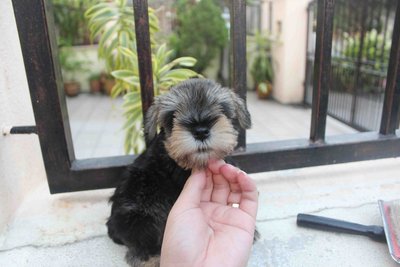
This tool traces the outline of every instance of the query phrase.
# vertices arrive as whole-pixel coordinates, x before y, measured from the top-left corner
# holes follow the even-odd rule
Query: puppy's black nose
[[[210,131],[208,127],[200,126],[198,126],[194,128],[193,133],[194,137],[198,140],[200,140],[202,141],[206,139],[210,136]]]

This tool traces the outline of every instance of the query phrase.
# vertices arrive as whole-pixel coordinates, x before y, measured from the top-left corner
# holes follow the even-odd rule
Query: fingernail
[[[243,174],[247,176],[248,174],[245,172],[241,170],[239,170],[239,173]]]

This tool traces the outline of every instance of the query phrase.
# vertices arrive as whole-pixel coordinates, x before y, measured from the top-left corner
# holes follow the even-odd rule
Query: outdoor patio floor
[[[250,176],[256,181],[260,195],[260,202],[257,220],[257,226],[262,237],[254,246],[248,266],[255,267],[309,267],[366,266],[370,267],[397,266],[391,259],[386,244],[374,242],[368,238],[345,234],[338,234],[296,227],[296,217],[298,213],[308,213],[353,221],[357,223],[382,225],[377,204],[378,199],[391,200],[400,199],[400,158],[395,158],[315,167],[253,174]],[[124,259],[125,248],[115,244],[107,237],[104,223],[111,210],[107,202],[112,189],[49,195],[45,179],[42,185],[32,190],[31,194],[27,195],[5,232],[0,234],[0,266],[105,266],[126,266]],[[309,126],[310,110],[299,107],[287,106],[272,102],[259,101],[250,93],[249,98],[249,108],[253,116],[254,128],[248,132],[248,142],[256,142],[292,138],[307,138]],[[83,95],[78,98],[69,99],[70,115],[77,154],[83,157],[105,156],[100,147],[110,142],[110,147],[118,142],[117,136],[107,141],[97,133],[92,136],[93,141],[89,150],[82,147],[86,142],[79,140],[89,132],[89,127],[85,121],[90,118],[104,117],[111,124],[103,125],[100,118],[97,119],[97,126],[103,134],[118,131],[119,124],[111,125],[117,120],[112,113],[118,109],[118,101],[112,109],[106,109],[102,104],[106,99],[96,95],[97,102],[85,110],[74,102],[90,96]],[[328,119],[328,135],[352,133],[352,129],[334,120]],[[121,154],[121,149],[111,152]],[[74,122],[76,116],[80,119]]]

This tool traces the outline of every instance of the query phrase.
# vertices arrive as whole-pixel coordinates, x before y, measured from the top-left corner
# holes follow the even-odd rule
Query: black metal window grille
[[[397,0],[336,0],[333,30],[332,55],[332,85],[329,93],[328,110],[329,115],[361,131],[375,131],[379,130],[382,112],[390,52],[390,48],[393,31]],[[313,75],[313,66],[315,51],[315,30],[317,2],[312,0],[308,8],[308,20],[310,26],[308,30],[306,78],[305,87],[305,103],[311,105],[312,99]]]
[[[400,156],[400,133],[395,131],[399,121],[400,91],[400,4],[397,0],[393,34],[381,122],[379,132],[369,132],[344,136],[325,137],[325,130],[328,105],[328,96],[330,91],[331,55],[335,0],[319,0],[318,4],[313,88],[312,113],[310,135],[309,139],[290,140],[246,145],[245,131],[241,132],[239,138],[239,148],[233,157],[243,170],[250,173],[347,162]],[[50,7],[45,0],[13,0],[13,4],[37,128],[40,143],[48,180],[50,191],[54,193],[106,188],[115,186],[125,166],[134,160],[135,156],[125,156],[91,159],[77,160],[74,155],[65,97],[63,92],[52,19]],[[242,98],[246,99],[246,0],[230,0],[231,24],[231,39],[233,62],[231,77],[233,88]],[[147,0],[133,0],[134,10],[142,94],[143,112],[146,112],[152,101],[153,92],[147,7]]]

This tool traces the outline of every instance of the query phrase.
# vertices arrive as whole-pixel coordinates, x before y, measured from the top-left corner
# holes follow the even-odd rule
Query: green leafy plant
[[[153,77],[153,81],[156,95],[166,92],[172,86],[191,77],[199,76],[197,73],[189,69],[183,68],[175,68],[178,67],[192,67],[196,64],[196,59],[189,57],[181,57],[171,61],[169,61],[169,57],[173,52],[173,50],[167,50],[165,43],[157,49],[156,53],[152,55]],[[135,89],[140,89],[140,84],[136,65],[135,67],[126,69],[116,70],[111,73],[115,78],[130,85]],[[124,49],[124,53],[130,54],[131,62],[131,66],[137,64],[136,55],[131,51]],[[117,85],[114,91],[115,94],[119,94],[124,87]]]
[[[90,82],[92,80],[100,80],[100,74],[98,73],[92,73],[89,77]]]
[[[203,72],[220,51],[226,45],[228,38],[228,30],[221,15],[221,8],[217,5],[216,5],[214,0],[203,0],[197,1],[181,0],[176,3],[177,13],[177,24],[176,33],[170,38],[170,44],[176,52],[176,57],[190,55],[198,59],[197,65],[193,69],[199,73]]]
[[[140,83],[138,65],[138,59],[136,49],[136,40],[134,30],[134,23],[132,7],[127,6],[126,0],[115,0],[110,2],[97,4],[86,11],[85,15],[88,19],[91,38],[99,38],[99,44],[98,51],[99,57],[105,59],[106,63],[107,71],[116,79],[116,83],[111,92],[112,97],[123,95],[123,101],[124,115],[126,119],[123,129],[125,130],[125,152],[129,153],[132,149],[134,153],[138,153],[144,148],[144,144],[142,136],[142,110],[140,94]],[[150,37],[153,50],[152,55],[153,78],[155,93],[156,96],[167,91],[172,86],[179,82],[190,78],[199,76],[197,73],[187,68],[195,65],[196,59],[189,57],[181,57],[171,61],[169,60],[173,50],[167,50],[165,43],[160,45],[156,41],[155,34],[159,29],[159,23],[153,9],[149,8]]]
[[[113,70],[120,69],[131,62],[130,54],[124,53],[126,50],[135,51],[136,49],[133,10],[132,6],[128,6],[126,0],[115,0],[109,2],[99,3],[89,8],[85,13],[85,17],[87,18],[90,32],[90,37],[93,41],[95,38],[99,38],[98,51],[99,57],[105,60],[107,71],[110,72]],[[149,8],[149,13],[150,33],[153,45],[154,43],[154,33],[159,30],[158,21],[153,9]]]
[[[87,70],[86,67],[87,62],[78,58],[74,53],[74,52],[70,46],[64,46],[60,48],[58,55],[61,68],[64,85],[64,90],[66,95],[71,96],[75,96],[79,94],[80,90],[80,84],[76,78],[79,73]]]
[[[119,92],[124,88],[121,84],[125,83],[130,85],[134,89],[131,90],[123,97],[124,101],[123,106],[126,119],[125,123],[123,127],[126,131],[125,145],[125,149],[127,153],[132,149],[136,154],[144,148],[143,143],[138,140],[141,140],[141,134],[142,108],[140,98],[140,84],[138,74],[137,72],[131,69],[124,69],[122,70],[116,70],[111,73],[117,79],[117,83],[113,90],[114,95]],[[187,57],[182,57],[169,62],[168,57],[172,52],[172,50],[167,51],[165,43],[158,48],[156,53],[152,55],[153,74],[153,78],[155,93],[157,95],[167,92],[170,87],[189,78],[199,76],[197,73],[189,69],[181,68],[174,68],[178,66],[183,67],[192,67],[196,62],[195,58]],[[130,58],[135,59],[136,55],[132,54]],[[138,61],[132,60],[131,64],[135,64]],[[125,53],[131,53],[131,51],[125,51]],[[133,69],[137,70],[137,66]]]
[[[62,46],[64,47],[60,47],[58,55],[59,61],[61,68],[63,76],[63,80],[66,82],[75,81],[75,78],[78,73],[87,70],[86,61],[78,59],[74,54],[73,50],[68,46]]]
[[[350,93],[356,90],[365,93],[381,92],[384,88],[383,81],[386,74],[390,54],[391,42],[390,37],[378,32],[376,29],[372,29],[366,32],[365,32],[362,50],[360,50],[361,46],[361,37],[360,33],[354,33],[350,35],[349,33],[344,33],[344,47],[341,53],[333,55],[332,59],[333,71],[333,80],[336,84],[335,86],[336,90],[342,90]],[[356,73],[359,55],[361,58],[361,70],[358,81],[356,81]]]
[[[273,65],[272,56],[267,54],[263,55],[257,55],[251,67],[251,74],[256,84],[258,84],[261,82],[267,82],[272,83],[273,81],[274,76]]]
[[[59,43],[67,43],[73,45],[81,44],[85,44],[89,43],[89,31],[86,24],[86,20],[84,16],[84,11],[90,6],[94,4],[99,2],[101,0],[51,0],[53,5],[54,21],[56,26]]]
[[[383,68],[387,66],[389,59],[390,50],[391,46],[391,41],[390,37],[385,37],[384,33],[378,33],[376,29],[371,30],[366,32],[364,38],[364,44],[362,47],[361,56],[363,61],[367,61],[371,64],[374,69],[378,70]],[[360,34],[356,34],[352,36],[345,34],[345,46],[343,50],[343,56],[356,59],[359,55],[360,51],[360,46],[361,38]],[[384,59],[381,61],[380,59]]]
[[[253,48],[250,52],[254,55],[254,59],[251,68],[250,73],[254,81],[256,87],[264,93],[268,93],[271,89],[270,83],[272,84],[274,77],[274,64],[271,53],[271,41],[270,37],[266,34],[256,33],[255,35],[248,38],[248,40],[251,44]]]

